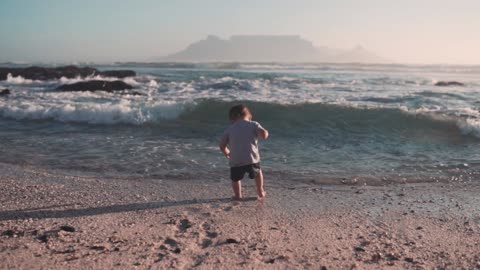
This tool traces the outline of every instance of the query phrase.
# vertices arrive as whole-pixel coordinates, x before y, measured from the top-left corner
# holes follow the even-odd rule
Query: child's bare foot
[[[242,196],[238,196],[237,198],[237,196],[233,196],[232,199],[235,201],[240,201],[244,198]]]
[[[265,191],[263,191],[261,197],[259,194],[257,197],[258,200],[262,200],[265,199],[265,198],[267,194]]]

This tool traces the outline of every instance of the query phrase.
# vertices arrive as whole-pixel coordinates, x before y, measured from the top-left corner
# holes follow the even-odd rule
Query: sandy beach
[[[303,269],[332,270],[371,269],[480,270],[480,34],[480,0],[426,1],[118,1],[0,0],[0,207],[0,270],[207,269],[217,270],[256,269]]]
[[[71,176],[34,168],[0,164],[0,234],[0,269],[192,269],[344,269],[480,269],[480,211],[478,197],[480,189],[477,183],[439,183],[401,184],[381,186],[343,185],[280,185],[266,177],[268,197],[264,204],[255,200],[253,183],[246,181],[245,189],[247,197],[244,202],[231,202],[229,182],[175,181],[155,179],[107,179]]]

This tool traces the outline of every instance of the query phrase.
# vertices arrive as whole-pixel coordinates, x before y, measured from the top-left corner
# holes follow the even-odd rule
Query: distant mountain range
[[[311,42],[294,35],[243,35],[233,36],[229,39],[222,39],[216,36],[211,35],[204,39],[191,44],[185,49],[176,53],[153,60],[164,62],[320,62],[343,63],[391,63],[388,60],[378,56],[360,46],[348,50],[336,49],[325,47],[315,47]]]

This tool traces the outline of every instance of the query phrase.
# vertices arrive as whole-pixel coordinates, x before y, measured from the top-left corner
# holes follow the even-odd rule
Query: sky
[[[148,61],[183,49],[191,43],[200,40],[211,34],[224,38],[239,34],[270,35],[299,35],[319,46],[347,49],[360,45],[382,57],[401,63],[426,64],[480,64],[480,0],[268,0],[82,0],[0,0],[0,61],[53,62],[79,62]]]

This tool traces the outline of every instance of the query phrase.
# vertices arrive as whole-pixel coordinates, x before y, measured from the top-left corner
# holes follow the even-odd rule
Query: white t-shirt
[[[231,167],[237,167],[256,163],[260,162],[260,156],[258,146],[258,142],[257,133],[263,128],[258,122],[241,119],[235,122],[226,129],[221,139],[221,142],[228,145],[230,149],[230,157],[229,162]]]

